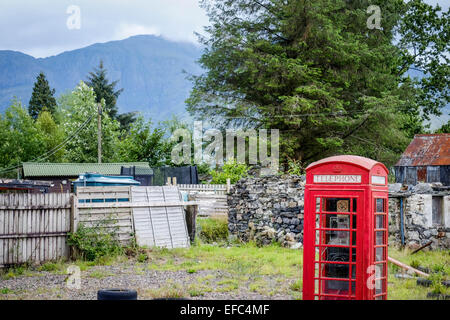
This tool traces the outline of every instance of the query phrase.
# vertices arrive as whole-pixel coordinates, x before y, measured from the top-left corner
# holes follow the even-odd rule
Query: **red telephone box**
[[[366,300],[387,298],[388,187],[387,188],[388,170],[383,164],[367,158],[356,156],[333,156],[313,163],[306,168],[304,227],[303,278],[303,300],[344,300],[351,299]]]

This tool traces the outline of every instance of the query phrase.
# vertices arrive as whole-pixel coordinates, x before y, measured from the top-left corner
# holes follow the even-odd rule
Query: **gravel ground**
[[[193,299],[232,299],[241,300],[264,299],[291,299],[298,298],[299,293],[289,288],[297,279],[287,279],[281,276],[253,276],[233,275],[219,270],[209,271],[198,271],[194,273],[189,273],[185,271],[169,271],[149,270],[145,264],[136,263],[106,266],[96,266],[81,272],[81,289],[68,289],[66,285],[67,275],[62,272],[54,272],[34,271],[29,274],[5,280],[0,278],[0,299],[19,299],[42,300],[54,299],[73,300],[95,300],[98,289],[119,288],[137,289],[139,299],[148,299],[170,297],[183,297]]]

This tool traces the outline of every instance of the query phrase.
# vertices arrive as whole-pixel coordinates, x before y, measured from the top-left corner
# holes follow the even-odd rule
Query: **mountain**
[[[34,81],[41,70],[45,73],[51,87],[56,89],[56,96],[74,89],[80,80],[85,80],[90,72],[103,60],[110,81],[119,80],[117,88],[125,88],[117,102],[120,112],[139,111],[145,116],[157,121],[168,119],[173,115],[181,116],[186,115],[184,100],[188,97],[192,85],[186,78],[185,70],[188,74],[198,74],[202,71],[195,61],[201,56],[201,48],[189,43],[177,42],[170,41],[163,38],[149,35],[142,35],[128,38],[124,40],[99,43],[83,48],[66,52],[50,57],[37,59],[31,56],[18,52],[5,50],[0,52],[0,109],[1,113],[11,104],[11,100],[15,97],[22,101],[23,105],[27,106],[31,95]]]

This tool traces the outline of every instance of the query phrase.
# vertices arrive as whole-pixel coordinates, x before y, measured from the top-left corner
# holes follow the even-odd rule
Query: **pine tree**
[[[442,105],[446,98],[445,81],[448,77],[448,68],[442,55],[446,50],[447,33],[439,32],[448,22],[446,13],[439,19],[438,11],[418,0],[411,1],[411,7],[400,0],[378,0],[373,2],[382,8],[382,29],[369,29],[367,23],[369,16],[367,9],[373,1],[319,0],[201,0],[201,6],[206,9],[211,25],[205,28],[206,36],[199,35],[199,40],[206,48],[199,62],[205,72],[199,76],[192,76],[194,86],[187,103],[189,113],[199,119],[204,119],[221,128],[232,126],[279,129],[282,161],[290,157],[308,163],[333,154],[357,154],[393,164],[409,142],[409,136],[422,129],[420,111],[432,113],[439,108],[424,108],[429,97],[436,97],[436,91],[444,94],[430,102],[431,106]],[[433,76],[424,83],[418,83],[406,74],[411,65],[418,65]],[[421,50],[416,57],[410,56],[408,51],[419,33]],[[395,35],[399,25],[402,37],[401,45],[396,45]],[[434,51],[428,52],[430,45]]]
[[[94,71],[89,73],[88,79],[85,83],[90,87],[94,89],[94,91],[96,98],[96,102],[99,103],[103,98],[105,101],[105,110],[112,119],[117,120],[119,118],[117,105],[116,107],[117,100],[123,89],[116,90],[115,88],[118,82],[119,81],[114,81],[110,83],[107,77],[107,70],[104,68],[103,61],[100,61],[99,67],[94,69]]]
[[[30,115],[33,119],[37,119],[40,113],[44,108],[50,112],[50,113],[54,114],[56,107],[56,100],[54,97],[55,89],[51,89],[47,80],[44,73],[40,72],[38,76],[34,85],[33,92],[31,98],[29,102],[28,111]]]

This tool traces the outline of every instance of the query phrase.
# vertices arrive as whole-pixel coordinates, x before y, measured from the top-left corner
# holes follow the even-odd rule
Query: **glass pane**
[[[375,280],[375,294],[379,294],[387,292],[386,291],[384,287],[385,285],[385,280],[383,279],[378,279],[380,280]]]
[[[356,264],[352,264],[351,270],[352,278],[352,279],[356,279]]]
[[[345,279],[349,278],[349,269],[350,269],[348,264],[334,264],[324,263],[326,264],[322,264],[322,275],[323,277],[334,278],[341,278]]]
[[[351,258],[352,262],[356,262],[356,248],[352,248],[352,256]]]
[[[379,247],[375,249],[375,261],[382,261],[386,260],[384,258],[385,247]]]
[[[338,294],[347,295],[348,293],[349,285],[349,281],[335,280],[322,280],[324,285],[324,292],[322,293],[329,294]],[[333,298],[329,297],[331,298],[329,299],[335,299]]]
[[[352,229],[356,229],[357,227],[357,217],[358,216],[354,215],[352,217]]]
[[[330,212],[349,212],[350,210],[350,199],[348,198],[326,198],[325,205],[325,211]]]
[[[327,230],[326,232],[326,236],[325,243],[323,244],[340,245],[349,245],[349,240],[350,236],[348,231],[335,231]]]
[[[385,223],[384,224],[385,219],[385,215],[375,215],[375,228],[378,229],[384,229]]]
[[[356,282],[354,281],[352,281],[351,286],[351,294],[354,295],[356,291]]]
[[[350,248],[332,247],[324,247],[322,253],[323,251],[323,260],[327,261],[340,262],[348,262],[349,260],[349,256]]]
[[[384,205],[385,199],[381,198],[377,198],[379,199],[375,199],[376,203],[375,208],[376,206],[376,211],[374,212],[385,212],[384,207]]]
[[[356,245],[356,231],[352,231],[352,245]]]
[[[384,263],[380,264],[376,264],[375,267],[375,278],[380,278],[385,276],[384,271]]]
[[[374,232],[376,233],[376,245],[383,245],[384,243],[384,231],[378,231]]]
[[[353,198],[353,212],[357,212],[357,199],[355,198]]]
[[[346,215],[327,214],[326,217],[326,222],[325,227],[327,228],[340,229],[349,229],[349,217],[350,216]]]
[[[320,197],[316,197],[316,212],[320,212],[320,202],[321,198]]]

